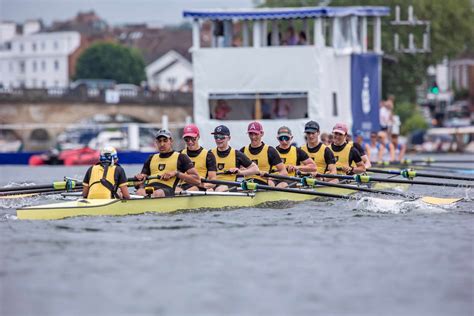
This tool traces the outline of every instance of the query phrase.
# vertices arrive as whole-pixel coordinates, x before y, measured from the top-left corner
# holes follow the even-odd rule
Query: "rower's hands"
[[[165,172],[162,176],[161,174],[161,179],[165,180],[165,181],[175,177],[177,177],[179,172],[177,171],[171,171],[169,172]]]
[[[229,171],[228,172],[231,174],[241,175],[240,170],[239,168],[231,168],[227,170]]]
[[[288,172],[295,172],[299,169],[295,166],[291,165],[287,165],[286,168]]]
[[[135,178],[139,181],[144,181],[148,176],[148,175],[141,173],[136,175],[135,174]]]
[[[348,174],[352,172],[353,168],[345,166],[341,167],[341,170],[346,174]]]

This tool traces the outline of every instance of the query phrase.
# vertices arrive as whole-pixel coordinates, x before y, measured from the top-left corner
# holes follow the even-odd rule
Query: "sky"
[[[0,20],[5,21],[5,20],[21,23],[28,19],[35,19],[40,18],[48,25],[55,20],[65,20],[74,17],[78,11],[86,11],[93,10],[108,23],[112,25],[128,23],[147,23],[158,26],[179,24],[185,21],[181,15],[184,9],[231,8],[250,8],[254,7],[254,0],[0,0]]]

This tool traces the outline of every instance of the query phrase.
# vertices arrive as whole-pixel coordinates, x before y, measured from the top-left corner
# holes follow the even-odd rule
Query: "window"
[[[59,46],[57,41],[56,40],[53,44],[54,49],[57,50]]]
[[[308,117],[308,97],[306,92],[297,92],[267,93],[218,93],[209,95],[209,102],[210,118],[220,120],[242,120],[265,119],[299,119]]]
[[[44,71],[46,70],[46,63],[43,59],[43,61],[41,61],[41,70]]]
[[[9,71],[12,72],[14,71],[14,67],[12,62],[9,62]]]
[[[54,68],[56,71],[59,70],[59,62],[60,61],[56,60],[54,62]]]
[[[20,61],[19,64],[19,69],[20,73],[25,73],[25,63],[24,61]]]
[[[36,72],[37,70],[37,63],[38,62],[34,61],[33,60],[32,65],[33,72]]]
[[[24,45],[21,43],[19,46],[20,52],[23,52],[24,50]]]
[[[37,48],[37,44],[36,43],[32,43],[32,51],[35,52]]]
[[[44,79],[42,82],[42,87],[45,88],[46,88],[46,82]]]
[[[37,79],[32,79],[32,86],[33,88],[37,88]]]
[[[43,42],[41,42],[41,50],[45,50],[45,43]]]
[[[333,116],[338,116],[337,98],[337,93],[335,92],[333,92],[332,95],[332,102]]]

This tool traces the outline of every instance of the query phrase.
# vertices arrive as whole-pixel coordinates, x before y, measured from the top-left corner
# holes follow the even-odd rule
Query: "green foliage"
[[[145,79],[145,63],[139,51],[125,47],[118,44],[105,42],[101,42],[92,45],[82,53],[77,62],[75,79],[111,79],[117,81],[117,83],[129,83],[138,84]]]
[[[395,107],[395,114],[400,117],[401,125],[401,134],[405,135],[415,130],[423,129],[421,130],[428,129],[428,124],[423,116],[420,112],[417,105],[412,103],[405,102],[403,103],[398,103]]]
[[[416,101],[416,86],[422,83],[426,76],[426,70],[428,66],[439,62],[445,57],[451,58],[466,50],[474,50],[474,13],[471,0],[458,0],[452,1],[438,0],[331,0],[330,6],[351,6],[366,5],[389,6],[391,10],[391,16],[383,19],[382,37],[383,49],[395,62],[385,59],[383,63],[382,80],[383,95],[394,94],[398,101]],[[404,30],[402,26],[390,26],[389,21],[394,19],[395,5],[401,6],[401,19],[406,20],[408,5],[413,5],[415,16],[420,20],[431,20],[431,47],[432,53],[426,54],[402,54],[393,52],[393,34],[396,32],[400,34],[400,43],[408,44],[407,35],[414,30],[408,27]],[[320,4],[320,0],[266,0],[262,6],[267,7],[284,7],[315,6]],[[417,46],[421,47],[421,30],[413,32],[417,39]]]

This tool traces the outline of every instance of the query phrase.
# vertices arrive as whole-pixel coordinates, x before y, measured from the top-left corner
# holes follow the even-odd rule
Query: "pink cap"
[[[338,132],[343,134],[347,134],[348,132],[348,128],[346,124],[342,123],[337,123],[333,128],[333,132]]]
[[[183,138],[186,137],[196,137],[200,135],[199,130],[197,126],[193,124],[189,124],[184,127],[183,134]]]
[[[263,127],[260,122],[255,121],[253,122],[252,122],[248,125],[248,129],[247,132],[250,133],[255,133],[259,134],[263,133]]]

